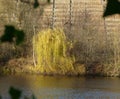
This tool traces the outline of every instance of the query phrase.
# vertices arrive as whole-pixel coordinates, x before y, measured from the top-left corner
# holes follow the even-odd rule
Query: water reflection
[[[23,95],[29,96],[33,94],[31,93],[34,93],[38,99],[120,99],[120,79],[118,78],[90,78],[72,77],[68,77],[54,76],[56,77],[48,76],[47,76],[29,75],[21,75],[17,76],[8,76],[0,77],[0,92],[4,98],[5,99],[9,99],[9,97],[7,93],[9,87],[12,86],[13,86],[22,90],[23,90]]]

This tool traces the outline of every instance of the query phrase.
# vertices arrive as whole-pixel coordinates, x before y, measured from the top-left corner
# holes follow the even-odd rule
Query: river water
[[[0,79],[0,94],[2,97],[2,99],[10,99],[10,97],[8,94],[8,90],[10,86],[12,86],[21,90],[22,90],[22,95],[25,96],[31,96],[33,93],[37,98],[38,99],[120,99],[120,78],[98,78],[86,77],[88,78],[82,77],[72,77],[54,76],[48,76],[30,75],[19,75],[15,76],[1,76]]]

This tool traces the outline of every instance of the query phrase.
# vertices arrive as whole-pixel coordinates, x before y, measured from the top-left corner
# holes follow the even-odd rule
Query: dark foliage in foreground
[[[103,17],[106,17],[110,15],[116,14],[120,14],[120,4],[119,0],[108,0],[107,3],[106,10],[104,12]]]
[[[11,99],[20,99],[22,95],[22,91],[13,87],[10,87],[9,92],[9,96],[10,94]],[[28,97],[24,96],[24,99],[36,99],[34,95],[30,96],[32,97]],[[2,99],[1,95],[0,98],[1,99]]]
[[[0,37],[1,42],[11,42],[9,43],[15,42],[16,44],[17,45],[18,45],[24,41],[24,39],[25,33],[21,30],[15,29],[15,27],[11,25],[6,25],[5,28],[4,34],[3,34],[1,38]]]

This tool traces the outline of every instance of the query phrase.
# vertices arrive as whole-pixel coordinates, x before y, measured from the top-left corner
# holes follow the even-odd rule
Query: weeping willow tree
[[[73,65],[74,61],[74,57],[73,57],[69,55],[70,43],[68,42],[67,41],[63,31],[59,29],[53,29],[55,30],[49,29],[45,30],[44,30],[39,33],[35,36],[34,35],[33,41],[35,49],[36,56],[37,60],[37,65],[42,73],[52,73],[61,74],[65,74],[69,72],[72,72],[74,69]]]

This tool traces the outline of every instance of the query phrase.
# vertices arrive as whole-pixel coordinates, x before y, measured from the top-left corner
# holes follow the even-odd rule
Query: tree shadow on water
[[[1,76],[0,79],[0,83],[1,81],[0,86],[1,86],[0,89],[0,99],[36,99],[36,98],[33,93],[35,92],[32,90],[31,91],[32,85],[30,82],[31,80],[31,76],[21,75],[14,75],[16,76],[12,75],[14,76]]]
[[[22,95],[22,91],[16,88],[12,87],[10,87],[8,93],[9,91],[9,94],[11,98],[12,99],[21,99]],[[36,98],[32,93],[31,97],[23,96],[24,99],[36,99]],[[0,96],[0,99],[2,99],[2,96]]]
[[[10,87],[9,92],[10,97],[11,95],[11,99],[20,99],[20,98],[22,95],[22,91],[13,87]],[[34,95],[32,95],[31,98],[30,98],[26,96],[24,96],[24,99],[36,99]],[[1,97],[1,99],[2,99],[2,98]]]

